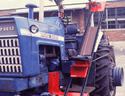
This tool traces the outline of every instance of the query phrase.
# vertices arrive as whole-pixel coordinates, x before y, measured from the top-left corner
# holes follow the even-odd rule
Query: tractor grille
[[[22,71],[21,59],[19,45],[19,40],[16,38],[6,38],[4,39],[0,39],[0,73],[21,73]]]

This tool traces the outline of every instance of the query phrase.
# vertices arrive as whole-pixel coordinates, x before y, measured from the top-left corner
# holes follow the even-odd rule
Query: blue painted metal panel
[[[41,45],[49,45],[56,46],[60,47],[61,50],[65,50],[63,49],[64,47],[63,43],[61,43],[58,41],[43,39],[34,37],[24,36],[20,36],[19,39],[21,41],[20,44],[21,55],[22,59],[23,69],[23,76],[32,76],[36,75],[40,73],[40,69],[39,65],[40,67],[39,60],[39,50],[38,46]],[[32,38],[32,43],[30,42],[31,40]],[[62,52],[63,54],[63,51]]]
[[[28,88],[28,79],[20,78],[0,78],[0,85],[3,87],[0,87],[0,91],[7,92],[16,92],[24,90]]]
[[[13,17],[15,20],[16,25],[17,29],[18,36],[19,35],[21,35],[20,30],[21,28],[26,29],[29,27],[27,18],[19,17]]]
[[[39,45],[49,45],[56,46],[60,47],[61,53],[61,58],[62,60],[65,59],[65,47],[63,39],[59,40],[55,40],[58,38],[51,39],[53,38],[44,38],[39,36],[37,37],[33,36],[33,32],[32,34],[29,30],[29,28],[31,25],[35,25],[39,28],[39,32],[56,35],[57,37],[60,36],[61,38],[64,37],[64,29],[60,19],[56,17],[51,18],[46,18],[44,23],[39,22],[25,18],[21,17],[3,17],[5,18],[0,18],[6,20],[11,18],[15,20],[18,37],[17,37],[19,40],[20,50],[22,65],[22,73],[18,74],[14,74],[8,73],[8,77],[10,78],[0,78],[0,85],[4,85],[3,86],[7,84],[9,86],[7,87],[0,87],[0,91],[6,91],[8,90],[9,92],[16,91],[20,91],[26,89],[27,89],[30,87],[35,87],[40,85],[44,81],[37,82],[32,85],[32,82],[27,80],[29,79],[29,77],[37,78],[38,75],[41,75],[40,69],[39,58]],[[24,77],[22,78],[17,78],[19,77]],[[47,21],[46,21],[47,19],[49,20]],[[16,77],[16,78],[14,77],[15,75]],[[27,85],[30,84],[30,86]],[[5,76],[7,76],[6,74]],[[25,76],[25,80],[24,78]]]
[[[40,70],[39,69],[39,62],[38,47],[37,42],[41,42],[47,45],[47,44],[51,45],[55,45],[55,42],[61,49],[61,55],[62,59],[65,57],[64,42],[60,41],[49,40],[44,38],[45,39],[40,38],[36,38],[28,36],[22,36],[21,33],[21,29],[30,29],[28,28],[32,25],[34,25],[38,26],[40,32],[44,32],[52,34],[55,34],[61,36],[65,37],[64,36],[64,29],[62,25],[60,25],[61,22],[59,18],[55,17],[48,19],[50,18],[46,18],[47,21],[47,19],[51,22],[47,22],[43,23],[32,20],[29,19],[28,21],[24,18],[16,17],[15,19],[17,27],[19,34],[20,46],[23,68],[23,76],[29,76],[39,74]],[[30,33],[29,35],[31,35]],[[50,24],[47,24],[48,23]]]
[[[38,50],[35,50],[38,48],[34,48],[34,52],[32,49],[31,40],[33,38],[26,36],[20,36],[19,39],[21,41],[20,44],[21,55],[23,68],[23,76],[32,76],[36,75],[40,73],[39,63],[38,54],[38,52],[37,54]],[[37,47],[36,45],[35,47]]]
[[[64,27],[62,22],[60,18],[56,17],[47,17],[44,19],[44,23],[49,25],[52,26],[53,26],[58,29],[58,33],[57,31],[54,31],[54,34],[56,34],[64,36]],[[51,27],[48,28],[50,28],[49,32],[51,29]]]

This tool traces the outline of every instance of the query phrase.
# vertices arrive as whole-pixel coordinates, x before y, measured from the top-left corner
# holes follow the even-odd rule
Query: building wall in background
[[[113,30],[104,31],[107,35],[110,41],[114,42],[121,41],[125,41],[125,30],[115,30],[111,29]]]
[[[77,10],[74,9],[70,10],[65,10],[65,16],[64,21],[67,22],[67,18],[70,25],[71,24],[73,23],[78,25],[78,30],[79,28],[80,32],[83,32],[84,30],[84,24],[85,26],[84,21],[84,13],[83,9],[75,9]],[[58,16],[58,12],[57,11],[54,11],[50,12],[45,12],[45,17]],[[37,15],[39,14],[35,14]],[[38,16],[34,16],[36,17]]]
[[[104,16],[101,28],[105,30],[102,31],[105,31],[109,38],[109,40],[114,42],[121,41],[125,41],[125,1],[120,1],[122,2],[108,2],[107,5],[106,9],[104,13]],[[98,23],[98,18],[100,18],[100,14],[96,13],[94,18],[95,22],[95,25],[99,24]]]
[[[112,41],[125,41],[125,13],[125,1],[120,1],[122,2],[109,2],[106,4],[106,8],[102,24],[101,28],[105,31],[108,36],[111,42]],[[82,9],[71,9],[69,10],[65,10],[65,14],[67,18],[68,17],[70,23],[77,23],[78,25],[79,30],[80,28],[80,32],[84,32],[85,27],[86,23],[87,20],[89,15],[87,11],[88,10]],[[45,12],[45,17],[57,16],[58,15],[58,11],[57,10],[55,11],[51,11]],[[96,25],[98,25],[99,17],[100,19],[100,14],[98,13],[96,13],[94,17],[95,26]],[[0,15],[9,15],[9,13],[10,11],[3,11],[5,12],[0,11]],[[19,13],[17,14],[13,14],[16,15],[21,15],[19,16],[27,17],[27,13]],[[38,12],[35,12],[35,19],[38,19]],[[14,10],[10,10],[12,11]]]

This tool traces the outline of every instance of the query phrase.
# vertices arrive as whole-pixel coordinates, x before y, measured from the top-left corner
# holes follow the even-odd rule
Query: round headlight
[[[36,25],[31,25],[29,29],[31,31],[29,32],[36,33],[40,30],[39,29]]]

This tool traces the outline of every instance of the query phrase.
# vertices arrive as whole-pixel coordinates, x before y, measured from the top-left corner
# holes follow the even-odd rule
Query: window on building
[[[101,27],[103,29],[114,29],[125,28],[125,7],[120,7],[116,8],[107,8],[105,12],[104,13],[103,21]],[[97,25],[98,25],[100,16],[101,16],[100,13],[96,13],[94,16],[94,24]]]
[[[115,18],[116,16],[116,8],[110,8],[106,11],[108,11],[108,18]]]
[[[125,18],[125,8],[123,7],[119,8],[117,8],[117,17],[120,18]]]
[[[125,28],[125,20],[123,21],[118,21],[118,28]]]
[[[108,24],[108,29],[115,29],[116,27],[116,22],[114,21],[109,21]]]
[[[69,12],[69,10],[65,12],[65,15],[64,22],[68,23],[66,22],[71,23],[72,21],[72,11],[70,10]]]
[[[106,22],[102,22],[101,28],[104,29],[106,29],[107,25],[106,26]]]

